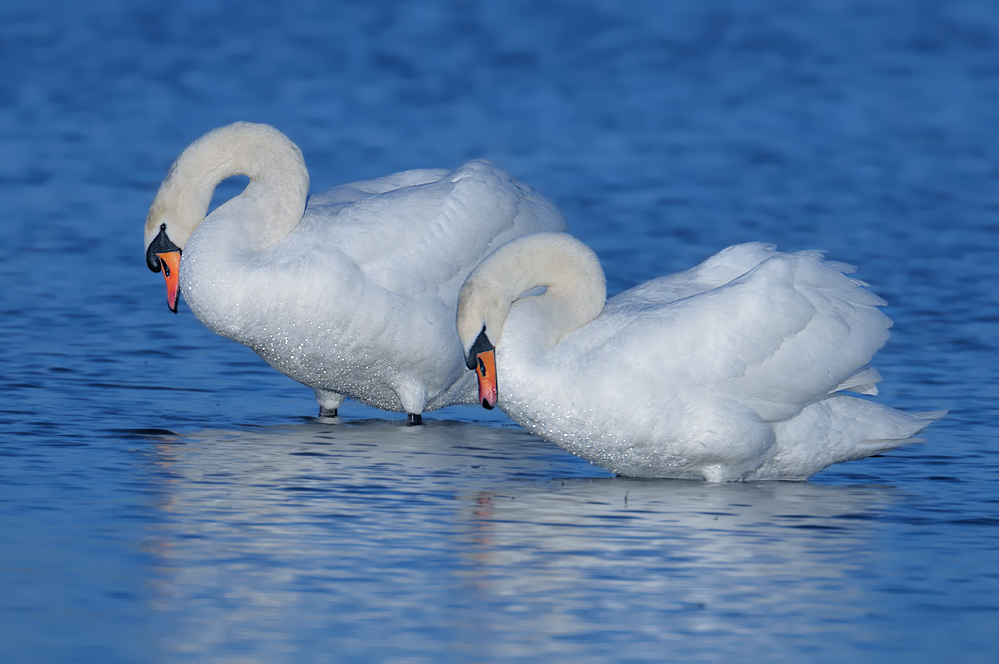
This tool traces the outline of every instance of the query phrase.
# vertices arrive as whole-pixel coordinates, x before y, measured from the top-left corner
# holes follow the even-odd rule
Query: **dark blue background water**
[[[996,432],[999,239],[999,7],[989,0],[678,2],[281,2],[47,2],[0,5],[0,660],[7,662],[620,661],[996,661],[999,655],[999,443]],[[828,469],[805,484],[725,485],[616,479],[482,410],[458,407],[428,415],[426,428],[403,428],[400,417],[348,404],[338,426],[318,425],[311,391],[272,371],[249,350],[210,334],[186,310],[167,312],[161,278],[144,268],[140,226],[168,165],[188,143],[211,128],[239,119],[274,123],[303,148],[315,189],[417,167],[455,167],[469,157],[487,157],[552,198],[603,262],[612,292],[693,264],[729,244],[761,239],[791,250],[819,248],[850,264],[892,305],[894,335],[878,358],[884,403],[907,410],[952,409],[922,445]]]

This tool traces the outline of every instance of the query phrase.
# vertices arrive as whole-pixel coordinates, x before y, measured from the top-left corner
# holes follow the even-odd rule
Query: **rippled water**
[[[999,442],[996,431],[999,240],[999,10],[990,2],[674,2],[471,3],[177,2],[157,6],[105,0],[0,6],[0,638],[0,660],[13,662],[610,661],[995,661],[999,655]],[[889,301],[897,326],[876,364],[885,377],[880,401],[906,410],[952,409],[921,445],[827,469],[807,483],[729,485],[617,479],[518,429],[498,413],[458,407],[426,415],[427,427],[404,427],[402,417],[350,404],[334,426],[314,421],[312,392],[274,372],[248,350],[211,334],[183,307],[176,317],[166,310],[161,279],[144,268],[140,228],[156,187],[180,149],[208,129],[239,119],[275,123],[303,148],[315,188],[408,168],[454,166],[471,157],[487,157],[552,198],[603,262],[612,292],[694,263],[736,241],[763,240],[790,250],[820,248],[861,268],[858,275]]]

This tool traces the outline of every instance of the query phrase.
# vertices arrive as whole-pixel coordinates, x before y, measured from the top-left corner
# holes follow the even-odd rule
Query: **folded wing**
[[[595,347],[613,348],[619,362],[630,365],[631,371],[658,376],[666,385],[691,386],[692,393],[731,397],[755,410],[765,422],[790,418],[807,406],[843,388],[871,394],[880,376],[866,365],[889,336],[890,319],[877,308],[886,303],[865,288],[863,283],[845,275],[852,267],[823,260],[817,252],[781,254],[761,244],[741,253],[743,263],[731,266],[733,270],[760,257],[759,263],[722,285],[678,298],[677,282],[665,283],[658,293],[647,283],[635,292],[627,291],[607,304],[610,315],[599,318],[587,341]],[[711,284],[690,278],[682,285],[690,292]]]
[[[468,273],[488,253],[517,236],[541,230],[561,231],[565,229],[565,220],[555,208],[526,185],[517,182],[485,161],[472,161],[453,172],[439,171],[411,171],[386,178],[339,187],[314,198],[309,208],[318,214],[334,214],[337,220],[329,226],[339,250],[356,262],[367,278],[390,291],[409,296],[431,295],[453,300]]]

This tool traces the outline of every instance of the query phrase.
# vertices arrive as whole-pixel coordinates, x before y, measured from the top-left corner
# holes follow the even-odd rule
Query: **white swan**
[[[385,410],[407,412],[411,421],[419,422],[421,413],[455,403],[475,403],[475,380],[464,370],[462,352],[453,323],[458,291],[467,273],[490,251],[525,232],[564,230],[565,221],[549,202],[484,161],[471,161],[457,170],[412,170],[374,180],[341,185],[307,199],[309,179],[301,152],[284,134],[266,124],[236,123],[210,132],[189,146],[174,163],[152,204],[145,226],[146,258],[151,270],[165,272],[170,309],[176,311],[178,288],[196,316],[214,332],[248,345],[279,371],[315,389],[321,415],[333,416],[345,396]],[[246,190],[205,217],[215,188],[221,180],[239,174],[250,177]]]
[[[470,274],[459,295],[457,325],[469,368],[477,369],[483,406],[498,405],[524,428],[612,472],[629,476],[715,480],[802,480],[833,463],[870,456],[913,441],[912,436],[945,413],[908,414],[842,393],[845,389],[873,396],[880,375],[866,365],[886,340],[891,322],[877,307],[885,302],[845,275],[852,267],[823,260],[818,252],[784,254],[759,242],[730,247],[691,270],[645,283],[606,301],[604,274],[593,251],[567,234],[540,233],[515,239],[482,261]],[[547,289],[541,296],[519,297],[537,286]]]

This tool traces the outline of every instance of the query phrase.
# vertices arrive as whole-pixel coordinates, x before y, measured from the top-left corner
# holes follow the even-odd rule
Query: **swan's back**
[[[751,242],[729,247],[712,256],[697,266],[681,272],[660,277],[636,286],[621,294],[608,300],[605,313],[612,316],[619,309],[634,309],[643,305],[651,307],[663,306],[680,299],[702,293],[724,285],[745,274],[765,260],[778,254],[775,244]]]
[[[630,363],[655,366],[663,381],[699,393],[706,390],[714,396],[724,395],[752,408],[765,422],[786,419],[838,389],[866,390],[879,376],[865,366],[887,339],[891,320],[878,309],[886,303],[865,288],[863,283],[845,275],[852,267],[823,260],[818,252],[783,254],[764,244],[734,246],[690,271],[651,281],[611,299],[601,317],[579,332],[576,352],[583,354],[607,345]]]
[[[303,224],[320,224],[338,250],[355,262],[366,277],[383,288],[408,296],[430,293],[452,303],[457,300],[457,292],[468,273],[479,261],[498,247],[519,236],[539,231],[564,231],[566,226],[564,218],[549,202],[539,196],[528,186],[512,180],[507,174],[484,161],[470,161],[455,171],[429,170],[408,171],[384,178],[337,187],[310,199]]]
[[[446,169],[413,169],[370,180],[347,183],[335,186],[310,197],[309,202],[309,207],[322,208],[323,214],[332,214],[346,205],[377,195],[404,188],[436,182],[451,172]]]

